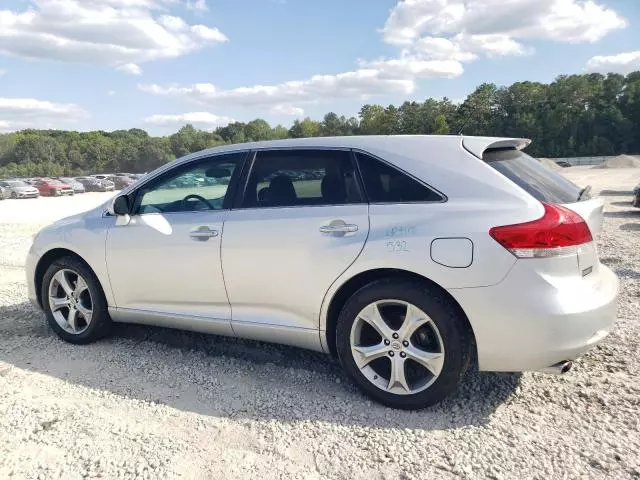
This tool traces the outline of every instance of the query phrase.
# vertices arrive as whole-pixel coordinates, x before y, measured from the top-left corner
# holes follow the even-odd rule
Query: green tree
[[[273,138],[273,132],[269,124],[265,120],[261,119],[256,119],[251,121],[246,124],[244,130],[244,134],[246,141],[253,141],[268,140]]]
[[[432,128],[432,132],[435,134],[449,134],[449,127],[447,123],[446,119],[444,115],[440,114],[440,115],[436,116]]]
[[[319,136],[322,128],[320,123],[313,120],[308,117],[303,120],[295,120],[292,127],[289,130],[289,135],[293,138],[302,138]]]
[[[237,143],[252,140],[310,137],[325,135],[384,134],[435,134],[458,133],[531,138],[533,142],[527,151],[537,156],[554,157],[581,155],[613,155],[621,153],[640,154],[640,72],[633,72],[625,76],[614,74],[563,75],[548,84],[536,82],[519,82],[503,87],[483,83],[458,106],[446,98],[406,101],[399,106],[363,105],[357,118],[341,116],[334,112],[327,113],[320,122],[307,118],[295,121],[289,129],[279,124],[273,128],[263,119],[256,119],[246,123],[234,122],[210,132],[186,125],[167,137],[153,137],[141,129],[81,132],[30,129],[0,135],[0,176],[64,175],[121,171],[141,172],[150,170],[176,157],[226,143]]]

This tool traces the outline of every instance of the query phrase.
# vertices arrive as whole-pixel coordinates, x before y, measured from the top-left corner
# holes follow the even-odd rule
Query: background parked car
[[[92,192],[100,192],[113,191],[115,188],[113,182],[106,179],[100,179],[93,177],[76,177],[75,179],[81,183],[85,187],[85,191]]]
[[[129,177],[122,174],[117,174],[108,177],[108,181],[109,180],[113,182],[116,190],[121,190],[136,182],[135,180]]]
[[[73,189],[74,193],[84,193],[86,190],[83,184],[74,178],[70,177],[56,177],[56,179],[68,185]]]
[[[7,189],[4,187],[0,186],[0,200],[3,200],[10,197],[9,196]]]
[[[22,198],[36,198],[40,196],[39,190],[32,186],[21,180],[17,179],[6,180],[0,181],[0,186],[4,188],[8,194],[8,197],[13,199]]]
[[[40,195],[55,196],[70,195],[74,195],[74,190],[67,184],[55,179],[49,178],[42,178],[35,182],[34,186],[38,189]]]

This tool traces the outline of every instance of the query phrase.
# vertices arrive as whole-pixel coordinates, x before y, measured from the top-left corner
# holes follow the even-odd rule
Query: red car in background
[[[73,195],[74,191],[72,187],[60,181],[49,178],[41,178],[34,182],[33,186],[38,189],[40,195],[45,196],[50,196]]]

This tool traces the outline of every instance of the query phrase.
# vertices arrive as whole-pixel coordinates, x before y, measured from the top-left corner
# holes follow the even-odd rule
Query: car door
[[[222,244],[222,262],[227,290],[232,309],[232,326],[237,336],[319,348],[318,321],[322,300],[330,286],[356,259],[364,246],[369,230],[368,205],[364,202],[352,155],[349,150],[273,149],[256,152],[243,189],[244,193],[226,219]]]
[[[106,259],[113,293],[118,311],[145,312],[172,317],[207,318],[218,325],[207,329],[216,333],[231,334],[230,319],[230,307],[225,290],[220,260],[220,243],[233,187],[240,172],[246,151],[209,157],[179,166],[141,185],[130,197],[134,201],[129,222],[115,222],[109,229],[106,246]],[[207,182],[193,182],[192,178],[206,178]]]

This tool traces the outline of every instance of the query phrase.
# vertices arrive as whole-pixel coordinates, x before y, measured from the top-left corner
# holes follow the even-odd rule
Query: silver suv
[[[106,335],[112,322],[142,323],[281,343],[322,351],[336,357],[352,380],[376,401],[399,408],[418,408],[435,403],[454,391],[470,359],[478,362],[480,370],[506,371],[543,370],[559,373],[570,369],[571,360],[600,342],[611,330],[616,313],[617,277],[598,260],[594,240],[603,222],[603,202],[520,151],[529,141],[519,139],[443,136],[374,136],[300,139],[225,146],[189,155],[150,173],[102,207],[48,226],[38,234],[28,256],[27,270],[30,298],[44,310],[51,327],[65,340],[83,345]]]

